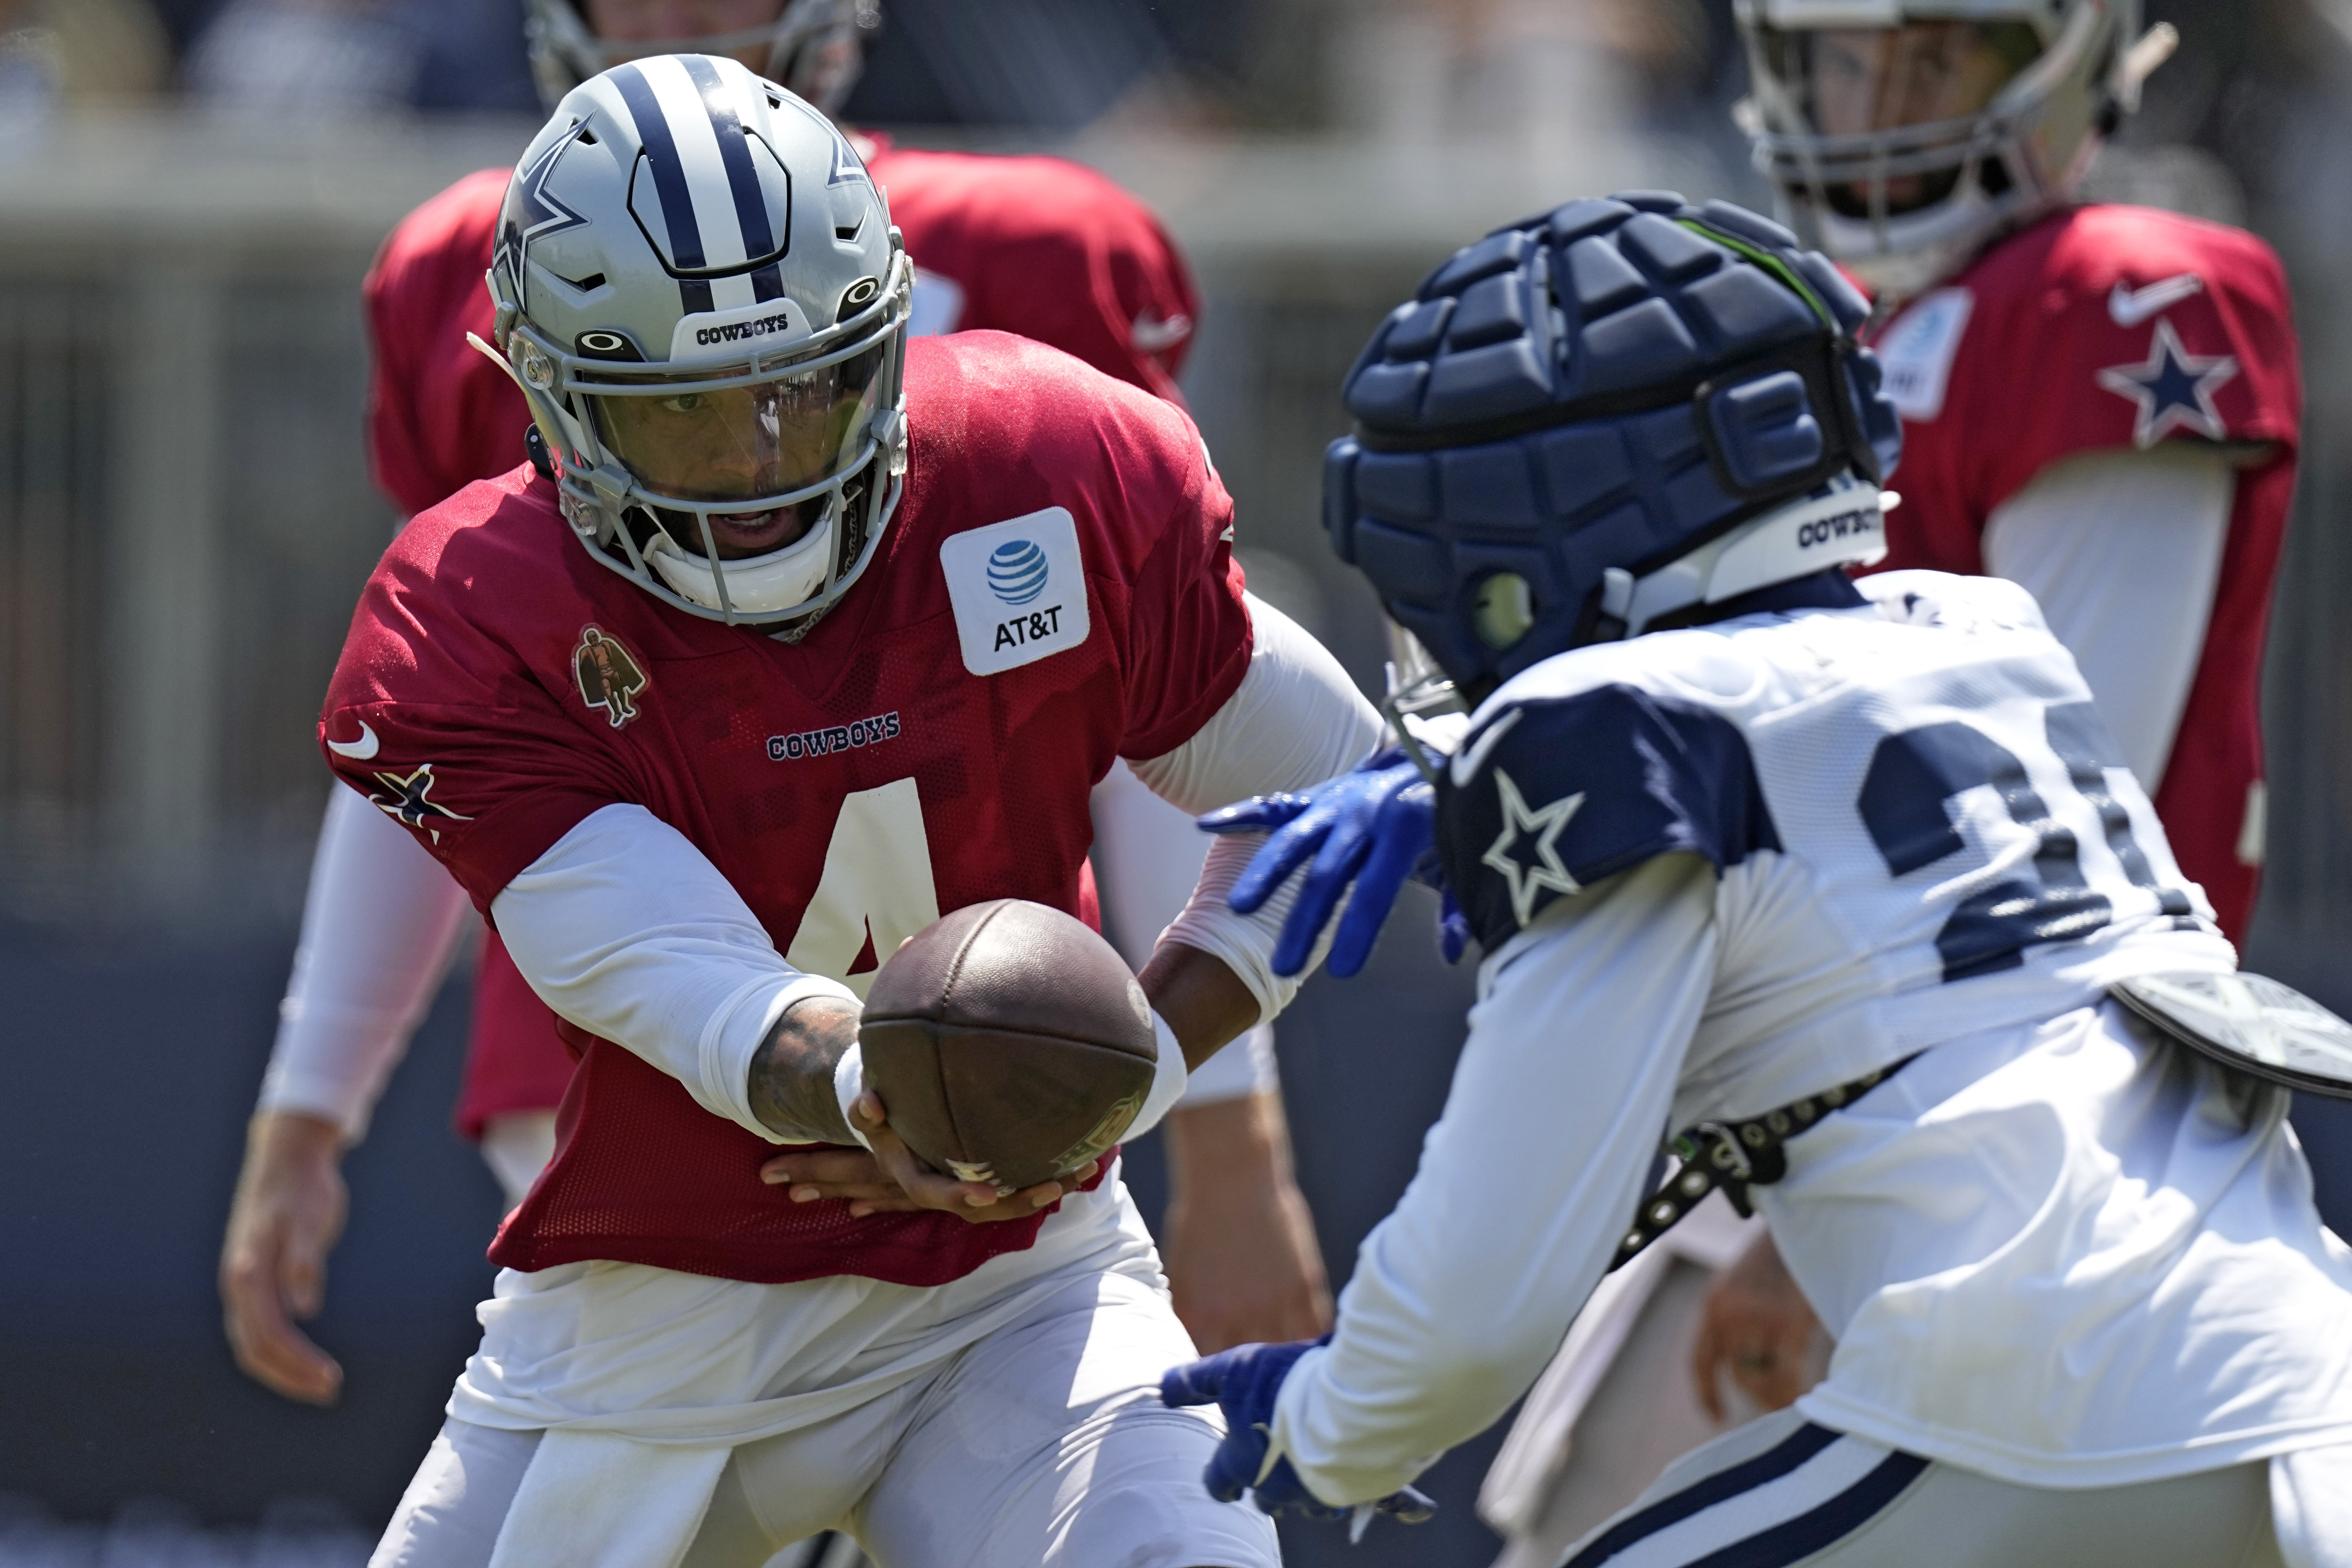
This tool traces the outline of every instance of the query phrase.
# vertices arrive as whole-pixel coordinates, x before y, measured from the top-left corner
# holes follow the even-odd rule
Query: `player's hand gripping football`
[[[1162,1378],[1161,1400],[1171,1407],[1218,1404],[1228,1429],[1204,1472],[1203,1481],[1212,1495],[1224,1501],[1238,1501],[1246,1492],[1256,1508],[1270,1515],[1349,1521],[1351,1540],[1359,1538],[1372,1518],[1385,1514],[1406,1523],[1420,1523],[1435,1513],[1434,1500],[1409,1486],[1375,1501],[1350,1506],[1325,1504],[1307,1490],[1286,1457],[1267,1464],[1271,1428],[1280,1385],[1298,1359],[1309,1350],[1328,1342],[1328,1334],[1315,1340],[1244,1345],[1173,1368]]]
[[[226,1333],[238,1364],[247,1373],[285,1397],[323,1405],[337,1398],[343,1376],[339,1363],[294,1325],[317,1314],[322,1304],[327,1258],[344,1224],[347,1197],[340,1169],[341,1130],[324,1119],[298,1113],[264,1111],[254,1117],[220,1258],[218,1279]]]
[[[1081,1187],[1098,1169],[1093,1162],[1060,1177],[1002,1196],[987,1184],[954,1180],[920,1160],[888,1124],[887,1107],[869,1089],[848,1110],[874,1152],[839,1148],[808,1149],[777,1156],[761,1165],[761,1182],[788,1187],[788,1198],[796,1203],[846,1199],[855,1216],[929,1209],[950,1213],[973,1224],[1024,1218]],[[820,1124],[824,1108],[833,1106],[832,1065],[857,1038],[859,1011],[854,1004],[814,998],[793,1007],[755,1064],[752,1082],[755,1108],[766,1103],[778,1125]]]
[[[1304,970],[1343,894],[1348,896],[1325,966],[1343,979],[1360,971],[1404,881],[1411,876],[1443,889],[1434,853],[1435,791],[1399,747],[1378,752],[1351,772],[1302,792],[1255,797],[1202,816],[1199,826],[1212,833],[1265,831],[1271,833],[1229,895],[1232,908],[1244,915],[1257,910],[1285,880],[1305,865],[1297,900],[1287,917],[1271,964],[1276,973],[1294,976]],[[1448,963],[1458,958],[1468,931],[1448,893],[1440,929]]]

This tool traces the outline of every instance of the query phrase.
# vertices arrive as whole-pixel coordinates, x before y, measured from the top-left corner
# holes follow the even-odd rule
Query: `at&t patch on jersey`
[[[992,676],[1082,645],[1090,629],[1085,574],[1073,516],[1066,508],[1055,508],[957,534],[941,543],[940,557],[953,607],[964,666],[973,676]]]

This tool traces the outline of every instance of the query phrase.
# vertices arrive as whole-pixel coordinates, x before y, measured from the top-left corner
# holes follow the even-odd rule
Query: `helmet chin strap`
[[[1887,553],[1882,515],[1898,504],[1901,497],[1855,478],[1835,480],[1828,490],[1769,510],[1638,579],[1625,568],[1609,568],[1602,574],[1601,607],[1605,616],[1624,625],[1623,637],[1638,636],[1661,618],[1698,605],[1719,604],[1760,588],[1810,575],[1833,566],[1875,563]]]

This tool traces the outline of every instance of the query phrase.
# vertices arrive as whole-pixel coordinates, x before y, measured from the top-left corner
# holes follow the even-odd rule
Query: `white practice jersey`
[[[2148,797],[2125,767],[2074,665],[2022,589],[1998,580],[1907,571],[1863,580],[1864,608],[1766,616],[1574,650],[1525,671],[1483,705],[1444,783],[1439,841],[1449,880],[1487,952],[1496,952],[1559,899],[1664,852],[1696,852],[1724,873],[1767,857],[1784,903],[1756,929],[1759,949],[1724,955],[1739,984],[1718,988],[1685,1067],[1675,1124],[1757,1113],[1902,1061],[1932,1043],[2008,1024],[2042,1020],[2095,998],[2114,981],[2152,971],[2235,966],[2200,891],[2179,874]]]
[[[1900,1071],[1788,1142],[1786,1175],[1756,1194],[1790,1270],[1839,1343],[1827,1380],[1800,1405],[1821,1426],[2032,1487],[2123,1485],[2352,1440],[2352,1252],[2322,1229],[2285,1114],[2289,1097],[2144,1035],[2105,990],[2132,974],[2233,966],[2200,890],[2183,880],[2144,792],[2118,762],[2080,675],[2022,589],[2000,580],[1902,572],[1864,580],[1859,603],[1777,611],[1570,652],[1527,669],[1483,703],[1439,783],[1439,842],[1448,881],[1486,948],[1468,1041],[1411,1188],[1363,1245],[1332,1342],[1302,1357],[1280,1390],[1272,1438],[1327,1502],[1379,1497],[1505,1412],[1531,1384],[1618,1250],[1664,1132],[1749,1118],[1901,1063]]]

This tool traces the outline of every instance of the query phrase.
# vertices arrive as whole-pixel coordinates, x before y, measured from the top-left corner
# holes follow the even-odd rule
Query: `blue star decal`
[[[425,826],[429,821],[464,822],[473,820],[427,798],[435,781],[432,763],[425,763],[405,777],[389,773],[378,773],[373,776],[392,792],[392,798],[371,794],[368,800],[384,813],[411,828],[425,830],[436,844],[438,840],[439,829]]]
[[[570,228],[586,226],[587,219],[561,202],[546,187],[561,155],[587,126],[584,121],[574,125],[517,176],[501,227],[495,264],[504,268],[520,299],[522,289],[522,260],[528,242]]]
[[[2213,393],[2238,374],[2239,363],[2231,355],[2203,356],[2188,354],[2168,317],[2158,320],[2146,363],[2098,370],[2097,382],[2105,389],[2134,401],[2137,406],[2134,433],[2135,447],[2144,449],[2153,447],[2173,430],[2183,429],[2215,441],[2226,439],[2228,430],[2213,401]]]

